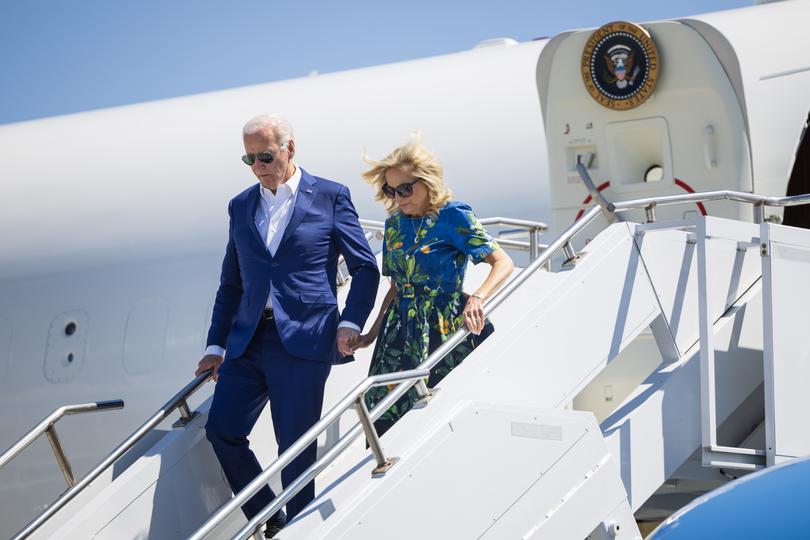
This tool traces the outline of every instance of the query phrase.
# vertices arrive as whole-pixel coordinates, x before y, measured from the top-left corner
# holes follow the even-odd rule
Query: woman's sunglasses
[[[251,167],[255,162],[257,160],[263,163],[268,164],[272,163],[275,157],[269,152],[259,152],[261,153],[243,155],[241,159],[245,163]]]
[[[401,198],[409,198],[413,193],[413,185],[422,180],[418,178],[410,183],[402,183],[395,188],[385,183],[382,185],[381,189],[385,197],[390,199],[394,199],[396,194],[399,194]]]

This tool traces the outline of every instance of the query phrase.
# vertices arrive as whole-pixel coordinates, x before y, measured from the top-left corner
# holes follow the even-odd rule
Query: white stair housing
[[[810,231],[694,215],[685,220],[644,224],[614,222],[587,244],[574,263],[554,272],[538,269],[490,314],[497,331],[441,382],[441,390],[425,406],[413,409],[380,439],[386,455],[400,458],[384,475],[371,476],[377,462],[360,436],[317,476],[316,500],[278,535],[284,540],[402,538],[640,538],[636,518],[675,493],[684,494],[696,485],[713,486],[739,475],[810,452],[810,432],[802,418],[810,406],[810,395],[804,387],[810,376],[803,310],[810,302]],[[35,533],[34,538],[96,539],[131,538],[170,539],[190,537],[231,495],[204,434],[208,401],[188,426],[154,434]],[[613,411],[599,424],[592,412],[570,408],[612,362],[651,362],[627,346],[651,331],[657,346],[657,366],[629,395],[617,397]],[[369,351],[352,368],[335,367],[328,383],[325,413],[366,375]],[[250,439],[263,465],[273,462],[276,451],[270,417],[266,410]],[[350,409],[318,439],[320,456],[358,422]],[[231,538],[246,521],[237,510],[206,538]],[[481,269],[471,269],[473,281],[484,279]],[[277,477],[270,484],[281,492]]]

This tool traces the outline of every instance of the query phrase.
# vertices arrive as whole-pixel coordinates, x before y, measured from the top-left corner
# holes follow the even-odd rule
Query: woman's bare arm
[[[473,333],[478,334],[483,330],[484,324],[483,307],[484,303],[506,280],[511,274],[514,268],[513,260],[502,249],[498,249],[483,259],[492,267],[486,279],[482,284],[468,299],[463,312],[465,325]]]
[[[355,349],[369,346],[378,336],[386,311],[396,296],[397,290],[395,282],[390,278],[390,286],[384,298],[377,316],[371,328],[368,333],[360,336],[356,344]]]

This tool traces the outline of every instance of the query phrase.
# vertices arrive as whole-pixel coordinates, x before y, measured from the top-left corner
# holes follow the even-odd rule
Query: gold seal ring
[[[636,24],[622,21],[616,21],[605,25],[594,31],[584,47],[581,59],[581,72],[585,86],[592,98],[605,107],[615,110],[626,110],[639,106],[649,98],[656,86],[660,67],[658,50],[648,31]]]

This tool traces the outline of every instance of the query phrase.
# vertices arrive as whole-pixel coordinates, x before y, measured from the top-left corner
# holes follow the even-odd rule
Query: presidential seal
[[[632,23],[619,21],[606,24],[594,32],[586,43],[581,60],[581,71],[584,83],[590,95],[603,106],[616,110],[625,110],[638,106],[650,97],[655,87],[659,71],[659,56],[657,48],[647,31],[640,26]]]

